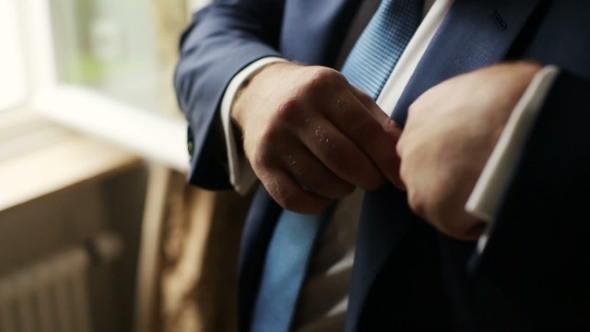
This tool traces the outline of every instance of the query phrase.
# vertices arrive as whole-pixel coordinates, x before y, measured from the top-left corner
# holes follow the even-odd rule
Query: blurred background
[[[188,187],[185,183],[188,160],[186,145],[186,124],[177,106],[172,84],[180,34],[190,23],[192,14],[209,0],[0,0],[0,332],[35,331],[81,332],[90,331],[232,331],[235,323],[235,274],[240,232],[248,199],[229,193],[212,193]]]

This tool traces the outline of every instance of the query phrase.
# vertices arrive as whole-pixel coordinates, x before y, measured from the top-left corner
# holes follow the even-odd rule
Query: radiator
[[[119,255],[122,249],[122,243],[119,237],[112,233],[104,233],[83,246],[70,249],[6,276],[0,277],[0,332],[92,332],[88,287],[86,283],[90,266],[94,263],[112,261]]]

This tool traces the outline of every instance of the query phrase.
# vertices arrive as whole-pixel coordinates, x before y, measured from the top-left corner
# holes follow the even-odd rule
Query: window
[[[142,110],[153,112],[161,111],[163,97],[160,83],[169,77],[164,77],[157,46],[156,29],[149,1],[141,0],[51,0],[52,20],[55,44],[60,46],[56,49],[57,71],[60,82],[89,87],[97,90],[109,97],[134,106]]]
[[[23,141],[25,134],[38,133],[37,118],[27,115],[25,111],[35,111],[50,119],[82,132],[99,137],[126,148],[148,159],[157,161],[181,171],[188,169],[188,155],[186,151],[186,124],[177,104],[173,89],[173,75],[178,55],[178,43],[181,32],[190,22],[191,11],[197,10],[212,0],[0,0],[0,111],[2,127],[0,142]]]
[[[28,79],[27,106],[56,121],[78,130],[127,148],[148,159],[157,161],[182,171],[188,169],[188,155],[186,151],[186,122],[178,109],[173,89],[173,75],[178,55],[178,42],[181,32],[191,20],[189,11],[209,1],[205,0],[0,0],[0,4],[9,1],[14,6],[18,5],[26,34],[22,36],[25,53],[25,66]],[[12,77],[5,82],[0,77],[0,84],[7,84],[14,88],[16,80]],[[0,12],[0,25],[4,20],[4,16],[15,17],[2,8]],[[23,92],[9,94],[13,96],[22,96]],[[0,33],[0,40],[5,37]]]
[[[23,53],[21,41],[21,29],[19,17],[19,11],[17,7],[20,3],[16,0],[0,0],[0,45],[2,45],[0,52],[0,111],[12,108],[24,102],[26,95],[26,86]]]

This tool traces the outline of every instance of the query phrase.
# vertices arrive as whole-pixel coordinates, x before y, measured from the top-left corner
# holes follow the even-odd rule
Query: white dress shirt
[[[348,290],[354,257],[355,242],[362,197],[362,193],[358,190],[350,196],[340,201],[332,217],[328,222],[322,235],[317,249],[312,258],[309,275],[302,289],[294,324],[294,330],[300,332],[327,331],[342,331],[348,302]],[[547,67],[538,73],[514,110],[466,205],[466,210],[491,224],[508,184],[520,152],[540,107],[558,72],[556,67]],[[395,67],[377,100],[377,104],[384,110],[389,111],[393,110],[427,48],[451,6],[454,0],[425,0],[425,17]],[[254,62],[237,74],[227,87],[221,106],[221,114],[227,146],[230,175],[230,179],[236,191],[244,194],[257,179],[246,157],[239,154],[231,122],[231,105],[241,85],[255,73],[265,66],[286,59],[270,57]],[[365,0],[353,24],[342,51],[339,63],[341,65],[379,4],[381,0]],[[487,232],[479,239],[478,250],[483,250],[487,239]]]

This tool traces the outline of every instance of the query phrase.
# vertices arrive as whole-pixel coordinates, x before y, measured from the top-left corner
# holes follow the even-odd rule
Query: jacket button
[[[194,152],[194,141],[191,139],[190,138],[187,142],[187,147],[189,155],[192,157]]]

